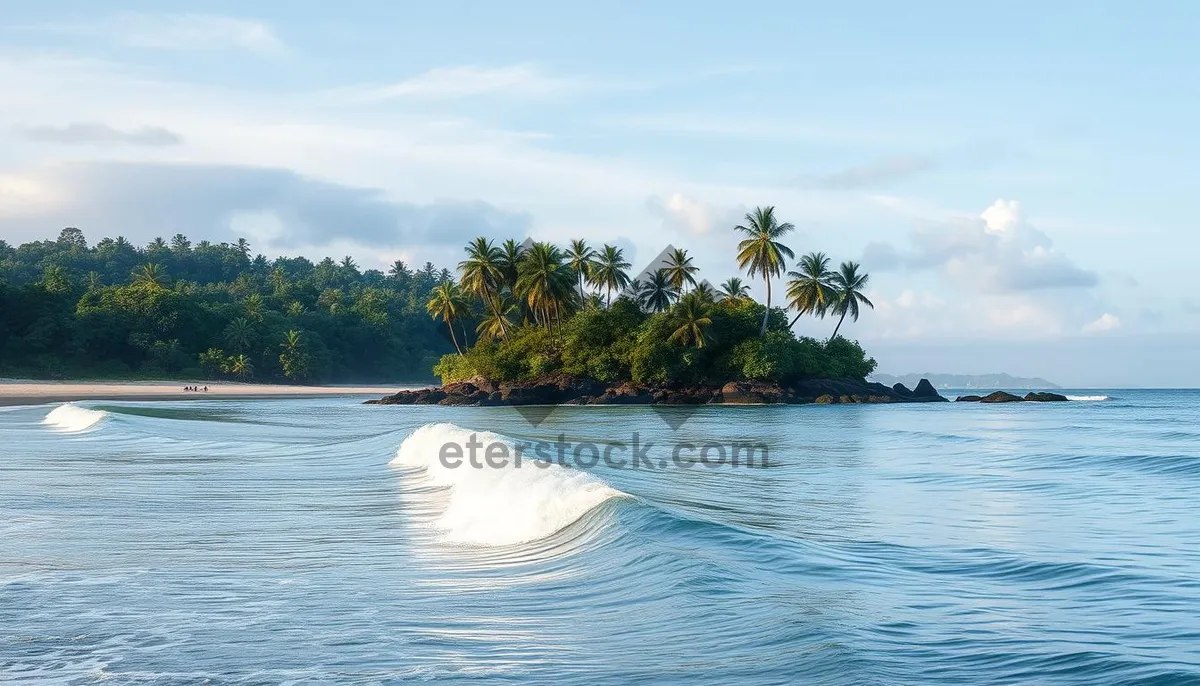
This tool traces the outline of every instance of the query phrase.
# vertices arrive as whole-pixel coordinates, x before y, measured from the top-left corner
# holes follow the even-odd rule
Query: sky
[[[793,249],[862,263],[874,308],[842,328],[879,360],[879,371],[1037,375],[1067,386],[1200,386],[1200,306],[1196,191],[1200,186],[1200,5],[1182,2],[649,3],[453,2],[85,2],[0,0],[0,238],[12,243],[55,237],[62,226],[79,226],[92,241],[118,233],[138,243],[182,231],[194,240],[246,239],[265,255],[352,256],[365,268],[383,268],[396,259],[454,267],[466,240],[477,235],[619,244],[638,269],[668,244],[687,248],[712,284],[737,275],[734,227],[752,207],[770,205],[797,229],[786,241]],[[803,318],[798,333],[828,337],[835,321]]]

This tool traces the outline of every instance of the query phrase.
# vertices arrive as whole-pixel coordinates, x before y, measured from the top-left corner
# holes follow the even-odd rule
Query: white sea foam
[[[442,490],[436,499],[433,526],[440,531],[442,541],[489,546],[501,546],[529,542],[546,537],[568,526],[605,501],[626,495],[590,474],[553,464],[538,463],[526,457],[519,468],[510,463],[502,468],[474,468],[465,460],[455,468],[449,468],[438,459],[442,446],[450,442],[464,447],[474,433],[483,445],[503,442],[512,448],[513,440],[491,432],[473,432],[449,423],[423,425],[404,440],[391,464],[424,470],[424,477]]]
[[[82,431],[93,426],[108,416],[107,412],[85,408],[70,403],[66,403],[57,407],[46,415],[41,423],[60,430],[73,432]]]
[[[1066,395],[1067,399],[1071,401],[1101,401],[1108,400],[1111,398],[1106,395]]]

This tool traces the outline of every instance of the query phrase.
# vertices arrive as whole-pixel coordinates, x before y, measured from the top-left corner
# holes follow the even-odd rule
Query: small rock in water
[[[996,391],[980,399],[980,402],[985,403],[996,403],[1019,402],[1025,401],[1022,397],[1003,391]]]
[[[1048,392],[1030,392],[1023,398],[1027,401],[1054,402],[1068,401],[1069,399],[1064,395]]]

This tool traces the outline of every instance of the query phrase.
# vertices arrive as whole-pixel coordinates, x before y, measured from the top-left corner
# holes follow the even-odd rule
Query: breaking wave
[[[1111,396],[1105,395],[1066,395],[1067,399],[1071,401],[1100,401],[1109,400]]]
[[[474,436],[481,444],[504,443],[512,450],[513,440],[495,433],[470,431],[448,422],[421,426],[403,441],[390,465],[422,469],[424,478],[436,487],[436,491],[420,494],[433,511],[432,525],[446,542],[491,546],[515,545],[545,538],[567,527],[604,502],[627,495],[590,474],[557,465],[527,459],[518,467],[511,462],[500,468],[476,468],[464,461],[455,468],[446,467],[439,458],[439,451],[447,442],[463,446]]]
[[[66,403],[55,408],[42,420],[43,424],[63,431],[76,432],[85,430],[93,426],[108,416],[108,412],[84,408],[71,403]]]

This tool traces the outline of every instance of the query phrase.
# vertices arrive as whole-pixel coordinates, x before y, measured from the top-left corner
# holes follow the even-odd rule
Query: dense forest
[[[139,247],[122,238],[106,238],[91,246],[79,228],[65,228],[56,239],[11,246],[0,239],[0,376],[24,378],[234,378],[242,380],[340,383],[351,382],[423,381],[432,379],[431,368],[442,355],[455,349],[425,309],[433,288],[452,279],[452,274],[429,263],[416,270],[399,261],[387,272],[360,269],[351,258],[313,262],[303,257],[254,257],[246,240],[230,243],[192,242],[180,234]]]

